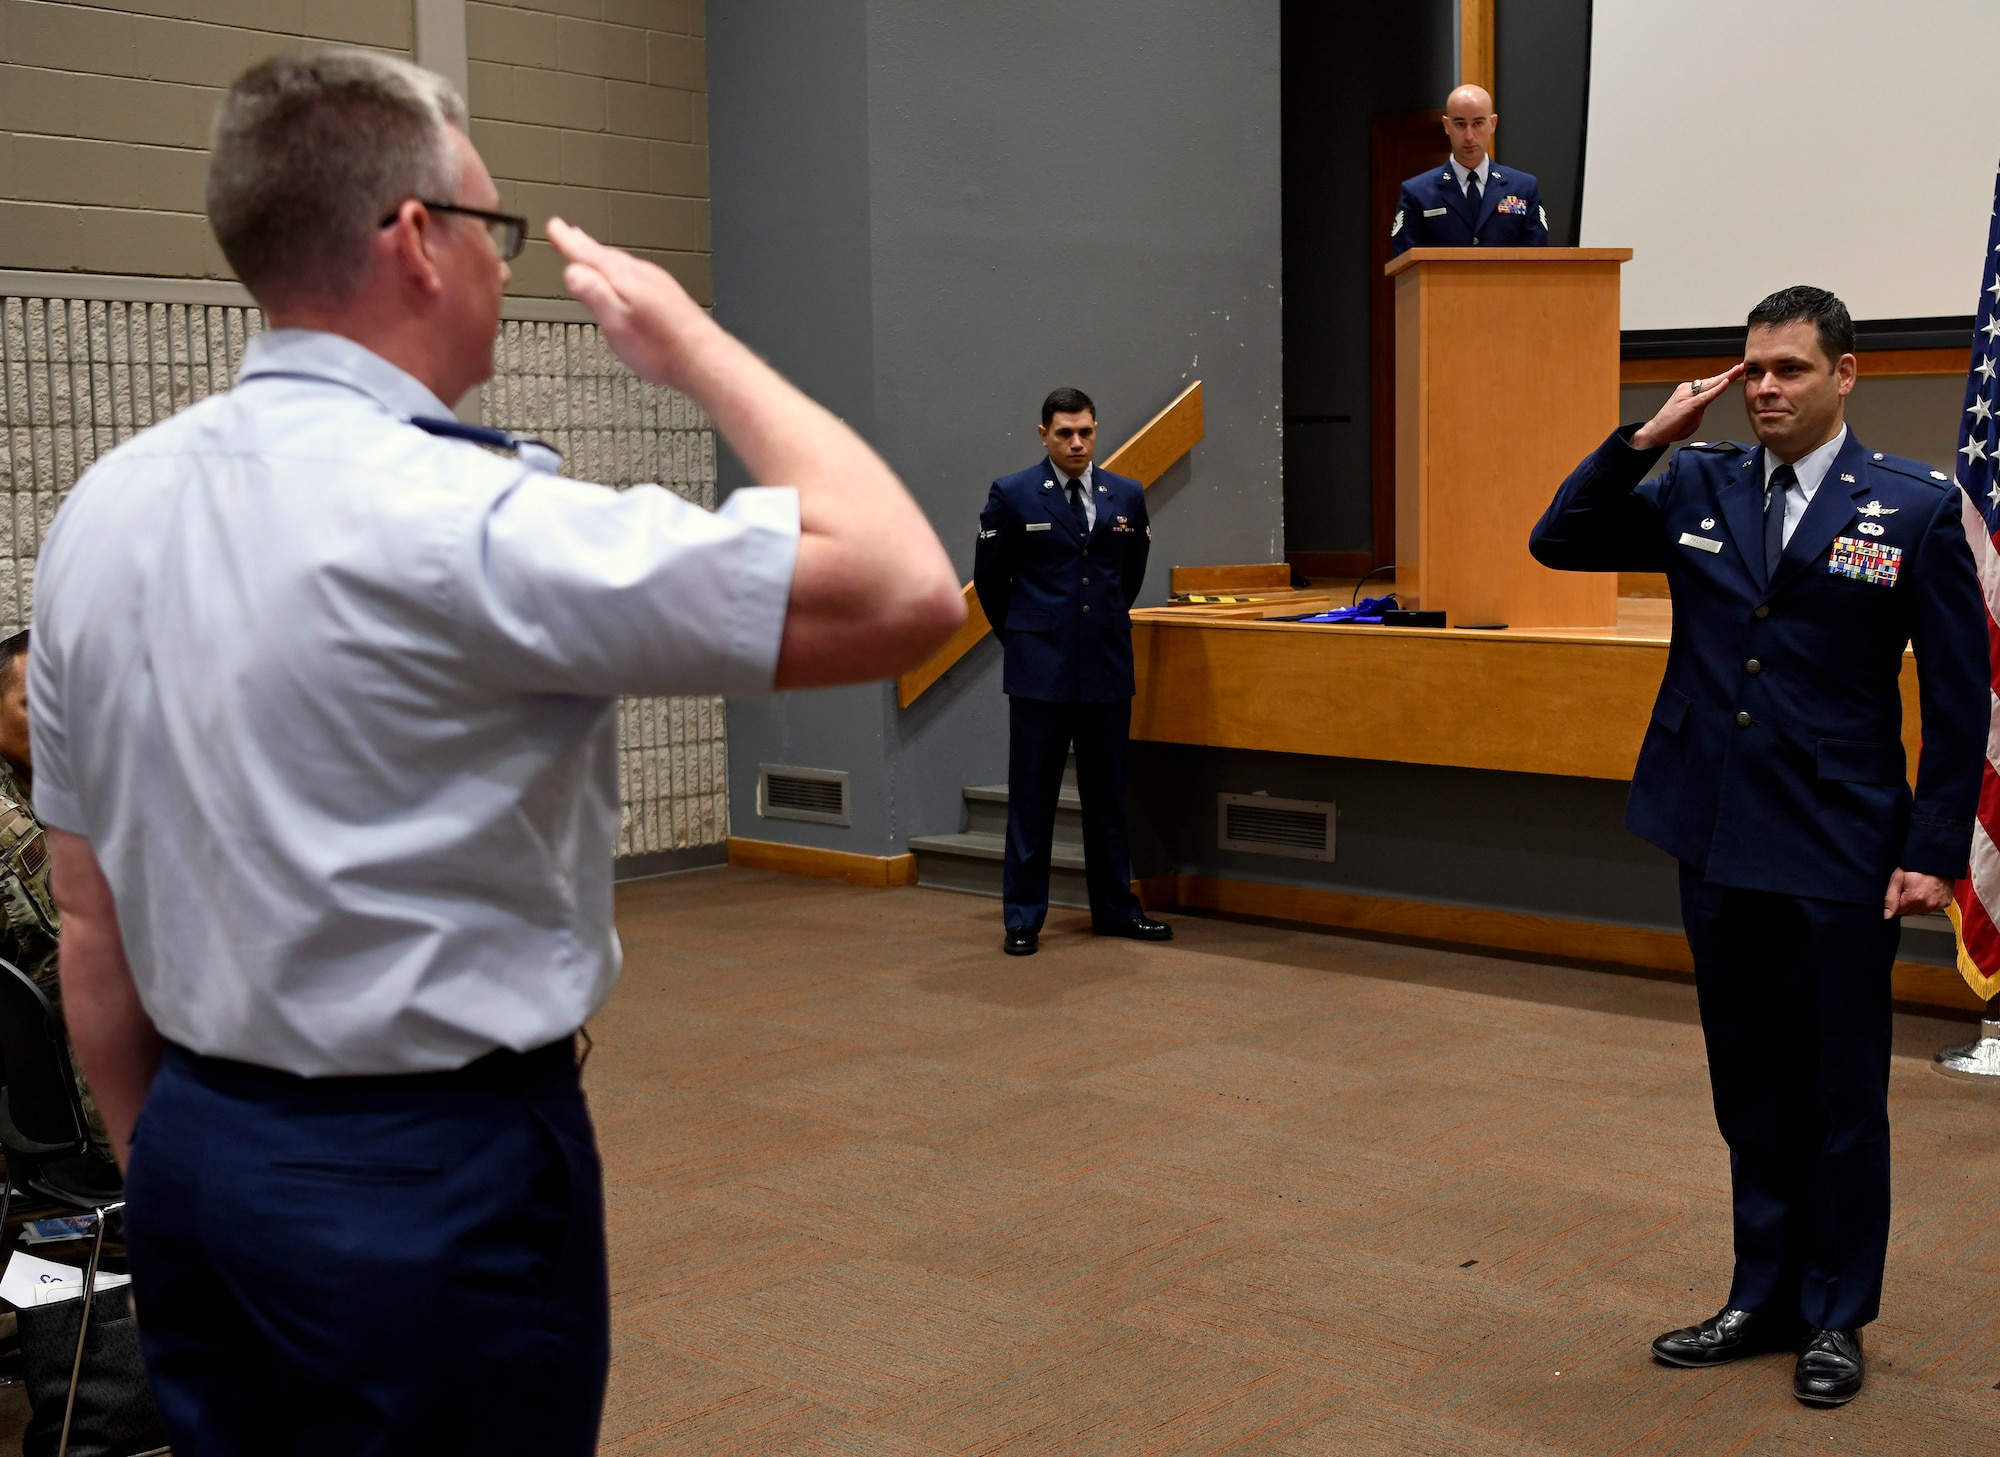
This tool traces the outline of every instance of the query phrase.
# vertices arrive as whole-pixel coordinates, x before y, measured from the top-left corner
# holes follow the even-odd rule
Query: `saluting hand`
[[[1740,361],[1722,375],[1689,381],[1678,385],[1657,414],[1631,437],[1631,444],[1637,449],[1652,449],[1690,438],[1700,426],[1707,407],[1743,375],[1744,366]]]
[[[603,245],[581,229],[552,216],[547,229],[550,241],[566,262],[564,285],[593,313],[616,356],[642,378],[659,385],[686,391],[691,351],[703,335],[720,332],[703,309],[691,299],[679,282],[658,266],[619,249]]]

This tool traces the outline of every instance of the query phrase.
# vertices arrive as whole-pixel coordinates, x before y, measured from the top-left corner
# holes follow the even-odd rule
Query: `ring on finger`
[[[1690,382],[1689,386],[1691,393],[1696,394],[1702,393],[1707,385],[1705,380],[1698,379]]]

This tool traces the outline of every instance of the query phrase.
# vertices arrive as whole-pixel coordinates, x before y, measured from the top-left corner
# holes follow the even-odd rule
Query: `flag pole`
[[[1965,530],[1979,574],[1993,663],[2000,663],[2000,175],[1996,174],[1994,201],[1971,342],[1971,361],[1958,428],[1954,472]],[[2000,743],[2000,713],[1988,724],[1987,746],[1968,872],[1953,888],[1953,900],[1945,909],[1955,939],[1957,968],[1971,990],[1984,1004],[1977,1038],[1970,1043],[1944,1048],[1934,1054],[1933,1067],[1951,1077],[2000,1087],[2000,852],[2000,820],[1987,807],[2000,802],[2000,762],[1992,746]],[[1995,706],[2000,710],[2000,672],[1994,673]]]
[[[2000,1085],[2000,1008],[1990,1001],[1981,1019],[1979,1037],[1969,1044],[1943,1048],[1933,1055],[1933,1067],[1948,1077]]]
[[[1974,993],[1986,999],[1978,1037],[1970,1043],[1943,1048],[1933,1055],[1933,1068],[1946,1076],[2000,1087],[2000,988],[1999,971],[1989,966],[1995,959],[1984,931],[1968,937],[1966,919],[1967,906],[1977,897],[1977,887],[1971,876],[1954,887],[1954,902],[1945,909],[1956,941],[1958,969]],[[1977,924],[1991,928],[1982,903],[1974,913]],[[1968,940],[1976,941],[1985,956],[1976,955]]]

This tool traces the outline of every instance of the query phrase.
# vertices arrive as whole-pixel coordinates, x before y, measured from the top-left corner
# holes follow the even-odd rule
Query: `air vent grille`
[[[1331,803],[1279,799],[1268,796],[1223,793],[1218,796],[1218,844],[1223,849],[1328,861],[1335,859],[1335,806]]]
[[[794,820],[848,826],[850,822],[847,794],[848,778],[847,772],[761,764],[758,785],[758,814],[765,818]]]

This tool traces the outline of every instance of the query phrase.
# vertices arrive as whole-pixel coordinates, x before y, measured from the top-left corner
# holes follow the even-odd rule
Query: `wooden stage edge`
[[[1462,946],[1472,950],[1499,950],[1693,976],[1688,944],[1680,933],[1583,920],[1180,873],[1148,877],[1139,882],[1142,903],[1152,915],[1176,909],[1219,913]],[[1979,1013],[1984,1007],[1954,968],[1899,960],[1893,971],[1892,993],[1897,1002]]]
[[[1188,605],[1136,610],[1131,614],[1137,682],[1131,730],[1134,740],[1615,780],[1631,779],[1666,665],[1673,617],[1669,599],[1622,598],[1616,628],[1485,631],[1312,625],[1258,619],[1254,614],[1302,610],[1272,592],[1241,606]],[[1921,734],[1913,656],[1905,655],[1903,682],[1906,762],[1914,775]]]
[[[915,855],[875,856],[730,836],[727,842],[728,865],[833,880],[860,886],[881,887],[911,886],[917,884]]]

